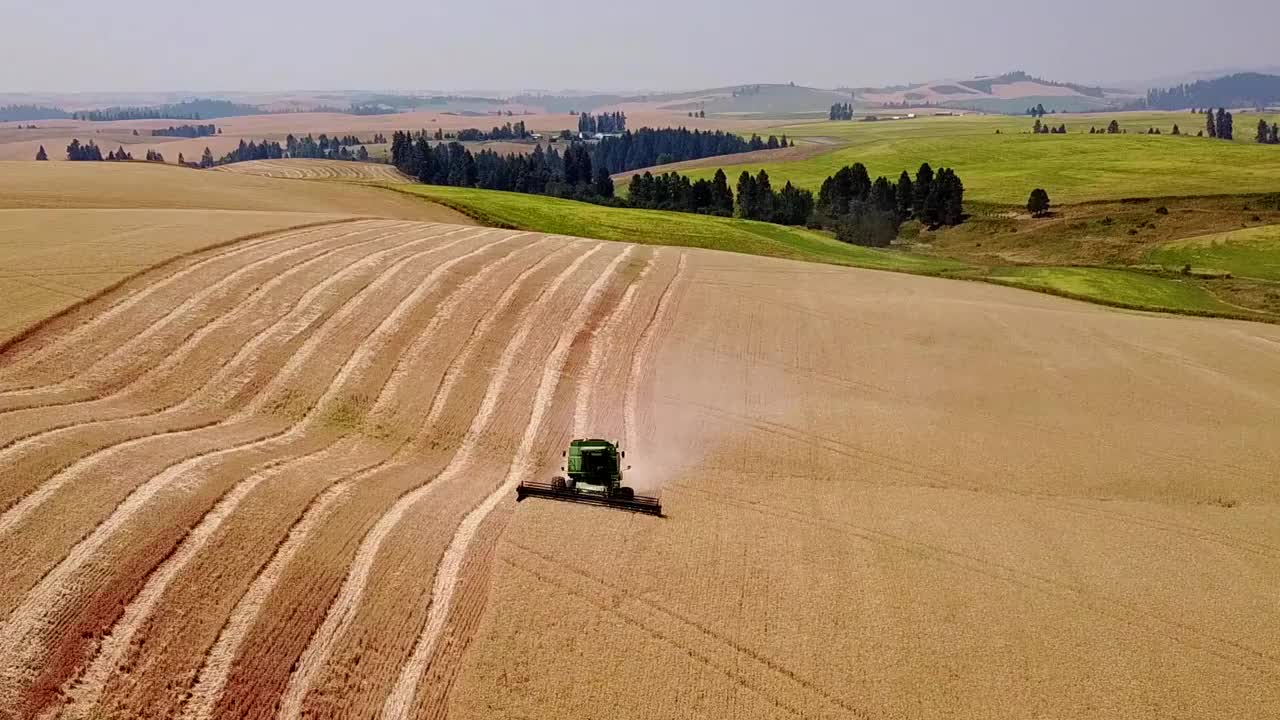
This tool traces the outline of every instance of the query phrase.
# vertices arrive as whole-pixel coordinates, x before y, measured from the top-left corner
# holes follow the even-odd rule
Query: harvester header
[[[537,497],[604,506],[661,516],[661,506],[659,497],[636,495],[631,487],[623,485],[623,469],[621,464],[626,452],[619,449],[617,443],[599,439],[576,439],[571,442],[568,449],[561,455],[565,457],[564,475],[553,478],[550,482],[524,481],[517,487],[517,501],[530,497]]]

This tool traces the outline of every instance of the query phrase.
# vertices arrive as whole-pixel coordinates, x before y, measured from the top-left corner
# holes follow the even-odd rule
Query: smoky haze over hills
[[[270,3],[226,0],[210,15],[208,6],[146,0],[126,0],[111,5],[30,3],[9,7],[0,37],[0,92],[195,89],[277,90],[284,88],[597,88],[619,90],[713,87],[751,82],[789,82],[820,87],[866,86],[994,74],[1021,67],[1041,77],[1091,84],[1112,84],[1117,80],[1164,77],[1215,67],[1256,67],[1274,64],[1273,27],[1249,18],[1272,16],[1274,4],[1251,0],[1232,5],[1229,12],[1210,4],[1125,3],[1083,0],[1068,7],[1001,0],[979,7],[937,0],[909,4],[852,5],[830,1],[786,5],[744,0],[727,13],[719,5],[658,0],[645,4],[584,6],[561,0],[538,4],[496,0],[484,6],[381,0],[355,7],[333,1]]]

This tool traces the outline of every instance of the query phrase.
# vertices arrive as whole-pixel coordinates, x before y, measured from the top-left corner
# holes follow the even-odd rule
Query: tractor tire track
[[[848,522],[814,518],[795,511],[761,502],[718,498],[733,506],[786,521],[842,533],[925,559],[942,563],[1042,594],[1065,599],[1082,608],[1138,631],[1157,634],[1177,644],[1204,652],[1235,665],[1261,674],[1280,675],[1280,657],[1228,638],[1223,638],[1182,622],[1162,617],[1140,607],[1096,593],[1072,584],[965,553]],[[679,490],[709,497],[711,493],[681,484]]]
[[[595,585],[606,589],[608,593],[599,593],[596,597],[623,597],[668,617],[711,641],[721,645],[795,684],[811,695],[840,710],[842,715],[861,717],[871,717],[865,710],[851,705],[828,690],[754,649],[718,632],[713,628],[654,600],[646,594],[637,594],[579,567],[575,564],[513,541],[508,540],[505,544],[558,569],[565,570]],[[623,615],[621,608],[609,603],[596,600],[596,604]],[[532,569],[517,563],[510,563],[528,571]],[[581,597],[593,594],[574,592]],[[563,588],[568,586],[563,582],[555,582]]]

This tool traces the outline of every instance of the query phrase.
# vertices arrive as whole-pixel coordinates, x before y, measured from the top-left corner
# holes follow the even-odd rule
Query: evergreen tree
[[[1259,119],[1257,127],[1256,138],[1256,142],[1265,144],[1269,141],[1270,129],[1265,119]]]
[[[745,169],[740,175],[737,185],[738,216],[749,219],[754,218],[758,212],[758,207],[756,181]]]
[[[48,157],[44,147],[41,144],[35,157],[35,160],[40,161],[47,161]]]
[[[1121,129],[1117,120],[1113,119],[1109,124],[1107,128],[1107,134],[1119,134]]]
[[[908,172],[904,170],[900,175],[896,186],[897,200],[896,207],[899,218],[904,220],[910,217],[914,199],[914,187],[910,176]]]
[[[593,185],[593,190],[595,195],[602,198],[613,198],[615,193],[614,183],[605,166],[600,166],[595,169],[595,175]]]
[[[776,202],[775,194],[772,189],[770,180],[766,171],[762,169],[758,172],[755,180],[756,204],[756,213],[752,219],[767,221],[772,219]]]
[[[1050,202],[1049,197],[1046,191],[1040,188],[1036,188],[1031,193],[1026,207],[1033,217],[1042,217],[1048,214],[1050,207]]]
[[[1206,132],[1209,138],[1217,138],[1217,127],[1213,112],[1209,109],[1206,113]]]
[[[729,217],[733,216],[734,206],[734,196],[727,182],[727,177],[722,169],[718,169],[712,181],[711,191],[712,195],[711,207],[714,214]]]
[[[214,166],[214,159],[210,148],[206,147],[204,150],[200,163],[200,168],[210,168]],[[243,140],[241,142],[243,145]]]
[[[181,166],[185,166],[186,164],[185,159],[183,153],[179,153],[178,160],[178,165]]]
[[[1232,115],[1223,108],[1219,108],[1216,121],[1216,130],[1218,139],[1229,140],[1233,139],[1233,127]]]
[[[926,203],[932,188],[931,188],[934,177],[934,172],[928,163],[923,163],[920,167],[915,178],[913,207],[915,214],[923,220]]]
[[[1172,129],[1171,134],[1176,136],[1181,135],[1179,126],[1175,122]]]

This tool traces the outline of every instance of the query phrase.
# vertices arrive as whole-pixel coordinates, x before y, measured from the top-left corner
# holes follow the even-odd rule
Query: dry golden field
[[[1275,522],[1280,445],[1279,327],[1126,313],[1006,288],[670,247],[639,246],[397,218],[284,230],[178,258],[45,325],[0,356],[0,718],[267,718],[1267,717],[1280,712],[1280,530]],[[584,434],[623,439],[637,488],[663,492],[665,519],[534,500],[515,506],[513,483],[554,473],[567,439]],[[283,193],[330,185],[186,172],[276,184]]]
[[[0,209],[168,209],[247,210],[278,212],[300,212],[385,217],[470,224],[465,215],[434,204],[377,189],[320,183],[301,183],[272,178],[203,171],[147,163],[0,162]]]
[[[298,179],[339,180],[354,182],[384,182],[401,183],[413,181],[392,166],[385,164],[315,159],[283,159],[279,160],[264,160],[235,163],[214,168],[216,172],[275,178]]]

